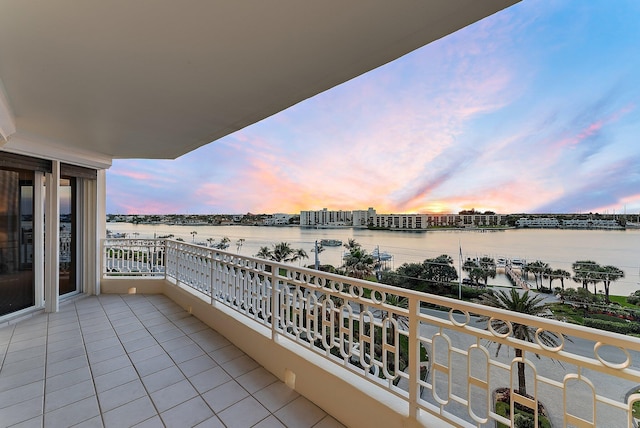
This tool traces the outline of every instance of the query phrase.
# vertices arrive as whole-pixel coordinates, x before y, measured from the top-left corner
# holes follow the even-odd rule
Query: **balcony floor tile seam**
[[[166,356],[172,363],[171,367],[175,367],[184,377],[184,379],[153,392],[149,391],[147,386],[142,381],[142,376],[133,360],[129,359],[133,365],[135,370],[139,377],[146,395],[149,399],[158,416],[162,419],[162,413],[182,405],[186,402],[196,397],[200,397],[214,415],[216,414],[206,403],[199,392],[179,366],[179,363],[174,360],[168,351],[163,348],[161,344],[153,335],[143,323],[143,327],[161,348],[164,352],[160,356]],[[175,386],[184,381],[194,390],[196,394],[194,397],[190,397],[186,400],[175,403],[170,407],[163,409],[158,408],[158,405],[154,399],[154,394],[157,398],[161,392]],[[120,336],[128,334],[129,333],[118,333],[116,330],[116,337],[121,341]],[[141,322],[143,321],[135,315],[135,308],[131,308],[135,317]],[[170,319],[169,321],[174,327],[179,328]],[[125,348],[125,352],[128,358],[130,353]],[[137,363],[144,364],[145,359]],[[184,337],[188,337],[187,335],[183,333]],[[126,303],[125,299],[122,300]],[[200,348],[205,355],[204,351]]]
[[[120,334],[124,335],[131,332],[118,333],[112,321],[118,317],[112,318],[101,300],[97,298],[98,305],[105,317],[104,322],[108,323],[110,329],[114,332],[115,338],[122,348],[126,357],[129,361],[130,367],[135,371],[137,378],[144,390],[144,395],[136,400],[146,397],[152,405],[157,415],[159,415],[158,410],[152,400],[149,392],[142,381],[142,378],[124,345],[121,339]],[[99,391],[95,383],[98,376],[94,373],[94,366],[105,361],[97,361],[93,362],[89,361],[89,368],[90,372],[98,408],[100,421],[104,428],[108,425],[104,415],[108,412],[113,412],[109,415],[113,415],[115,410],[122,407],[130,404],[130,402],[125,402],[120,405],[110,409],[103,409],[103,405],[99,397],[109,391],[124,385],[118,385]],[[83,335],[83,340],[86,350],[86,342]],[[99,376],[109,375],[110,372]],[[128,383],[135,381],[133,380]]]
[[[126,336],[132,332],[126,331],[119,333],[111,321],[111,319],[107,319],[107,320],[114,330],[116,335],[116,338],[124,348],[125,354],[129,360],[144,389],[146,395],[149,399],[158,416],[161,416],[161,410],[164,412],[178,406],[184,402],[178,403],[171,407],[166,409],[158,409],[156,402],[152,399],[154,393],[157,396],[159,392],[175,385],[176,384],[169,385],[160,389],[160,390],[154,392],[150,392],[142,380],[142,374],[136,366],[136,364],[144,364],[144,361],[148,359],[142,360],[138,362],[134,362],[130,357],[130,353],[136,351],[130,351],[125,347],[121,336]],[[197,391],[194,385],[189,380],[179,367],[178,364],[164,348],[160,348],[164,351],[162,354],[170,359],[173,365],[172,366],[179,370],[179,372],[183,374],[184,378],[197,394],[196,396],[202,396]],[[144,329],[155,342],[157,345],[162,346],[143,323],[140,330]],[[142,321],[135,312],[135,308],[130,308],[132,312],[133,318],[140,322]],[[108,410],[112,411],[127,404],[125,403],[113,409]],[[104,390],[99,394],[103,394],[111,389]],[[124,298],[122,303],[127,304]],[[176,328],[178,327],[172,323]],[[215,414],[212,409],[210,410]]]
[[[65,328],[70,326],[68,325],[76,323],[83,350],[82,354],[75,357],[84,356],[87,366],[90,367],[89,361],[84,340],[82,333],[80,320],[77,311],[75,301],[70,301],[60,307],[58,312],[46,314],[47,321],[45,330],[46,332],[45,351],[44,380],[42,401],[41,424],[45,424],[46,415],[59,414],[65,408],[76,405],[81,402],[90,398],[91,396],[96,397],[95,387],[92,376],[90,380],[76,382],[63,388],[47,392],[47,382],[50,376],[50,369],[58,366],[68,360],[56,361],[50,361],[49,356],[61,351],[50,351],[50,346],[57,342],[51,342],[50,337],[60,333],[59,329],[60,327],[59,320],[63,319],[67,320],[73,318],[72,322],[65,324]],[[76,388],[89,381],[93,390],[93,394],[88,396],[86,394],[62,406],[49,409],[47,409],[47,397],[52,394],[56,396],[61,393]],[[50,377],[60,376],[78,369],[78,366],[74,369],[65,371]],[[72,311],[74,315],[69,315]],[[58,322],[51,322],[54,320]]]
[[[0,342],[0,357],[0,375],[4,364],[15,329],[15,324],[11,324],[7,326],[0,327],[0,332],[2,333],[2,337],[7,337]],[[11,330],[10,333],[5,333],[4,329]]]
[[[186,380],[196,393],[196,397],[200,397],[215,416],[220,412],[216,412],[202,396],[212,390],[200,391],[191,379],[198,376],[200,373],[195,374],[190,377],[181,369],[180,365],[190,360],[178,362],[171,356],[170,352],[163,347],[164,353],[167,356],[173,361],[175,367],[184,375],[185,379],[177,383],[185,381]],[[192,359],[201,357],[204,355],[208,355],[204,349],[199,345],[197,341],[193,340],[187,332],[183,332],[183,336],[180,336],[188,339],[200,349],[203,353],[192,358]],[[158,390],[151,394],[143,383],[144,388],[157,411],[161,411],[157,407],[152,394],[158,395]],[[224,373],[230,377],[232,381],[235,381],[238,376],[234,376],[226,371],[214,360],[213,361],[217,364],[214,368],[219,367]],[[191,397],[187,400],[176,404],[169,408],[162,410],[162,412],[166,412],[179,406],[195,397]],[[194,320],[186,322],[188,326],[190,325],[202,322],[195,317]],[[169,318],[169,322],[181,331],[182,331],[181,327]],[[218,332],[207,325],[204,330],[198,330],[203,331],[209,330],[218,334]],[[248,397],[253,395],[242,386],[240,387],[246,391]],[[162,390],[173,387],[178,383],[162,388]],[[233,403],[228,406],[225,409],[231,406],[237,403]],[[185,318],[181,317],[176,320],[182,320]],[[159,412],[161,419],[163,415]],[[237,358],[247,355],[243,353],[243,355]]]
[[[95,332],[96,319],[106,322],[109,327],[104,329],[113,331],[114,344],[119,343],[122,347],[132,369],[132,375],[138,379],[156,414],[145,420],[157,420],[170,410],[182,406],[187,402],[199,397],[203,404],[207,406],[215,417],[219,417],[219,413],[249,397],[264,407],[258,396],[264,397],[266,389],[278,383],[282,383],[276,376],[272,382],[261,384],[267,381],[256,377],[255,384],[248,389],[237,379],[245,380],[251,377],[251,372],[259,370],[262,366],[253,361],[248,355],[240,350],[232,352],[233,358],[227,359],[220,365],[207,349],[214,345],[215,340],[229,340],[208,325],[198,325],[203,322],[187,312],[165,296],[154,296],[150,298],[144,295],[136,295],[133,304],[128,295],[111,295],[107,297],[92,296],[77,302],[71,302],[63,307],[56,314],[47,314],[41,328],[45,326],[44,347],[45,351],[44,356],[45,361],[42,379],[44,383],[42,397],[42,409],[39,417],[41,424],[45,424],[46,415],[53,412],[60,412],[67,407],[71,409],[88,399],[92,397],[96,403],[99,414],[90,420],[106,426],[105,414],[107,410],[102,409],[99,395],[119,386],[112,386],[99,393],[96,382],[96,374],[93,366],[105,361],[92,362],[89,357],[87,338]],[[186,400],[177,400],[181,403],[171,403],[171,407],[161,409],[157,407],[147,386],[142,380],[143,376],[136,366],[144,363],[145,359],[134,363],[131,357],[131,353],[139,350],[129,351],[124,345],[126,341],[131,342],[139,334],[145,337],[151,338],[162,351],[162,355],[168,358],[167,363],[178,370],[187,382],[184,386],[189,385],[195,390],[196,395]],[[47,410],[46,383],[48,379],[50,366],[66,370],[65,360],[52,362],[53,366],[49,362],[49,357],[60,356],[67,351],[61,343],[54,348],[49,349],[49,345],[57,342],[50,342],[50,338],[58,338],[61,333],[66,335],[68,331],[70,336],[74,336],[78,331],[78,344],[82,346],[82,352],[70,351],[78,361],[81,356],[85,358],[87,366],[89,379],[93,394],[88,398],[84,392],[83,397],[57,408]],[[216,412],[203,396],[213,389],[197,388],[193,381],[202,373],[193,374],[186,367],[184,372],[180,365],[204,357],[211,358],[213,366],[205,371],[216,368],[229,377],[229,381],[233,381],[246,393],[246,397],[235,402]],[[191,353],[186,351],[179,356],[180,361],[176,361],[151,331],[155,325],[146,325],[142,322],[155,317],[148,314],[157,312],[157,317],[163,317],[175,328],[182,332],[181,336],[189,340],[201,353],[190,357]],[[116,313],[127,317],[132,314],[132,319],[142,324],[140,330],[145,330],[146,334],[138,333],[134,334],[127,328],[119,329],[113,324],[118,324],[121,328],[123,323],[118,323]],[[5,352],[0,352],[0,374],[15,332],[14,324],[9,339],[4,340],[7,344]],[[273,418],[287,426],[275,414],[273,409],[264,408],[268,411],[266,418]],[[75,382],[64,388],[78,388],[82,382]],[[83,330],[83,319],[88,321],[88,331]],[[286,407],[290,402],[282,404],[276,411]],[[137,307],[141,309],[141,318],[136,312]],[[85,316],[89,311],[93,314],[90,318]],[[164,311],[176,315],[170,317]],[[68,314],[61,315],[59,312],[71,312]],[[189,331],[192,326],[197,328],[193,331]],[[159,390],[153,394],[159,397]],[[227,346],[234,347],[230,341]],[[107,411],[113,411],[121,405]],[[185,357],[189,357],[186,361],[181,360]],[[214,350],[222,350],[225,346]],[[326,412],[322,419],[327,418]],[[60,322],[63,319],[69,322]],[[60,373],[56,378],[64,374]]]
[[[98,389],[95,381],[97,376],[94,372],[93,366],[105,362],[103,361],[92,361],[89,357],[89,351],[87,348],[87,343],[86,336],[96,332],[91,330],[95,325],[95,319],[99,318],[104,322],[108,323],[109,327],[104,330],[111,330],[122,346],[122,344],[101,301],[96,298],[96,304],[92,305],[82,304],[82,309],[86,310],[90,305],[92,317],[84,318],[89,322],[87,331],[83,330],[83,318],[78,307],[78,302],[74,302],[73,306],[76,312],[82,340],[87,360],[91,383],[93,388],[96,405],[98,409],[99,414],[93,419],[98,418],[102,427],[106,427],[104,415],[107,412],[102,407],[99,397]],[[90,298],[80,301],[85,304]],[[97,349],[91,352],[99,352]]]

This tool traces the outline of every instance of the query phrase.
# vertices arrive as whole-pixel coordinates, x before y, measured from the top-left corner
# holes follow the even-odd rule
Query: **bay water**
[[[224,236],[230,239],[228,251],[247,256],[254,256],[262,246],[269,246],[281,242],[287,242],[294,248],[301,248],[307,252],[309,259],[298,262],[303,265],[313,264],[315,255],[312,251],[316,240],[333,239],[345,242],[353,238],[369,252],[379,248],[380,253],[387,253],[393,257],[387,265],[395,269],[404,263],[418,262],[444,254],[451,256],[459,269],[459,254],[461,249],[463,258],[489,256],[495,258],[520,258],[530,263],[539,260],[548,263],[552,269],[564,269],[572,273],[571,264],[579,260],[592,260],[601,265],[613,265],[625,271],[625,277],[613,283],[610,290],[613,295],[627,295],[640,288],[640,229],[617,230],[531,229],[483,230],[433,230],[416,232],[341,228],[305,228],[294,226],[219,226],[107,223],[107,228],[114,233],[125,233],[129,237],[148,238],[171,234],[188,242],[207,243],[209,238],[219,242]],[[341,266],[345,247],[325,247],[319,255],[320,263]],[[496,285],[508,285],[508,279],[500,274],[494,279],[490,279],[488,283]],[[570,280],[565,282],[565,286],[577,286]],[[556,280],[552,283],[555,288],[561,284]],[[240,239],[244,239],[242,246],[238,245]]]

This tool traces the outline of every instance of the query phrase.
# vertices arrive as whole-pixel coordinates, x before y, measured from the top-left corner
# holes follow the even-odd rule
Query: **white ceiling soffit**
[[[289,0],[236,1],[192,0],[92,0],[3,0],[0,6],[0,87],[5,86],[5,109],[2,132],[25,138],[54,141],[72,150],[88,151],[115,158],[174,158],[274,114],[290,106],[377,67],[511,5],[517,0],[331,0],[311,1]]]

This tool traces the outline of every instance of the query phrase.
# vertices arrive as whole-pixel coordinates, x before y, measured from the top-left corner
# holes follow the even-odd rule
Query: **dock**
[[[518,269],[519,273],[515,271],[510,263],[507,263],[504,268],[506,276],[510,280],[512,284],[521,288],[524,290],[530,290],[529,284],[526,280],[522,278],[520,269]]]

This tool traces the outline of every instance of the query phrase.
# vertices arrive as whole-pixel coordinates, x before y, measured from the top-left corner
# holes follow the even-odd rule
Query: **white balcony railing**
[[[500,416],[494,405],[498,388],[518,388],[518,362],[524,363],[528,397],[513,392],[507,395],[512,410],[519,404],[534,410],[535,419],[543,416],[542,408],[554,426],[594,427],[599,426],[634,426],[633,403],[640,400],[640,394],[635,393],[640,387],[640,339],[592,329],[540,317],[533,317],[442,297],[264,260],[175,241],[107,239],[104,244],[104,275],[164,276],[169,280],[198,291],[217,305],[222,304],[272,331],[272,339],[284,337],[371,382],[373,388],[381,388],[406,401],[409,414],[417,418],[420,412],[427,412],[455,426],[515,426],[515,412]],[[528,325],[538,329],[531,342],[517,340],[512,333],[502,335],[492,329],[487,319]],[[544,331],[554,334],[559,343],[557,347],[548,347],[538,338]],[[515,357],[516,349],[522,350],[522,357]]]
[[[117,276],[154,276],[165,277],[165,241],[156,239],[114,239],[106,239],[103,246],[103,270],[104,274],[112,277]]]

